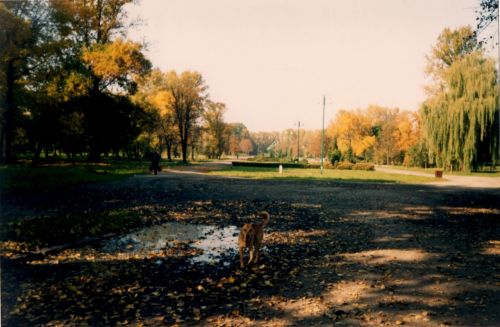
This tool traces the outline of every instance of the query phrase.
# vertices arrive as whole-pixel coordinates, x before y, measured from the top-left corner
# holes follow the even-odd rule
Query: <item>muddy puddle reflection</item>
[[[144,255],[146,257],[153,253],[162,253],[170,248],[175,247],[179,242],[188,244],[188,246],[199,251],[196,253],[201,253],[189,258],[193,262],[218,262],[222,254],[226,254],[236,249],[238,230],[235,226],[221,227],[206,225],[199,225],[172,222],[164,224],[148,227],[136,232],[130,233],[120,237],[107,240],[101,243],[99,251],[110,253],[119,253],[136,257]],[[161,258],[156,262],[161,265]]]

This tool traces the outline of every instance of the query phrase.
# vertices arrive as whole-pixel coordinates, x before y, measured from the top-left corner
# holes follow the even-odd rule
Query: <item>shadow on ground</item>
[[[78,324],[101,325],[132,324],[157,325],[178,323],[188,325],[326,325],[334,323],[354,326],[403,324],[415,326],[454,325],[500,325],[498,271],[500,207],[497,203],[498,192],[490,191],[376,184],[278,182],[272,181],[234,181],[186,179],[132,180],[128,184],[94,189],[69,202],[89,201],[98,194],[104,204],[98,209],[105,210],[113,203],[122,207],[142,207],[145,215],[160,217],[158,223],[175,220],[187,223],[201,223],[219,226],[240,225],[256,211],[266,208],[271,212],[262,263],[252,268],[239,269],[236,253],[228,250],[218,262],[203,264],[188,261],[194,254],[182,246],[171,252],[148,258],[94,260],[90,257],[50,257],[34,262],[16,262],[2,259],[2,322],[6,325],[71,325]]]

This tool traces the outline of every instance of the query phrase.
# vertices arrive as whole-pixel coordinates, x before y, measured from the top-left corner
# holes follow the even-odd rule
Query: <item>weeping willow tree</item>
[[[497,100],[498,94],[496,73],[494,60],[487,58],[479,51],[473,51],[455,59],[452,64],[441,71],[440,91],[435,93],[423,103],[420,109],[424,134],[429,148],[430,154],[437,165],[449,169],[467,171],[476,170],[482,162],[495,161],[498,157],[499,138],[498,133],[498,109]]]

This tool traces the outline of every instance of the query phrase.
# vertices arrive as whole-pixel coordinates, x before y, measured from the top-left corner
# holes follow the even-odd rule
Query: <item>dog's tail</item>
[[[270,218],[270,214],[266,211],[262,211],[260,214],[260,215],[263,219],[262,224],[262,226],[266,226],[268,223]]]

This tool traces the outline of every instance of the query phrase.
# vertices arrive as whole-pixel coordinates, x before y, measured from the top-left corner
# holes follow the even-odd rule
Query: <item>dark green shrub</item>
[[[330,162],[334,165],[339,162],[340,162],[342,157],[341,153],[338,149],[334,149],[331,153],[330,158]]]

